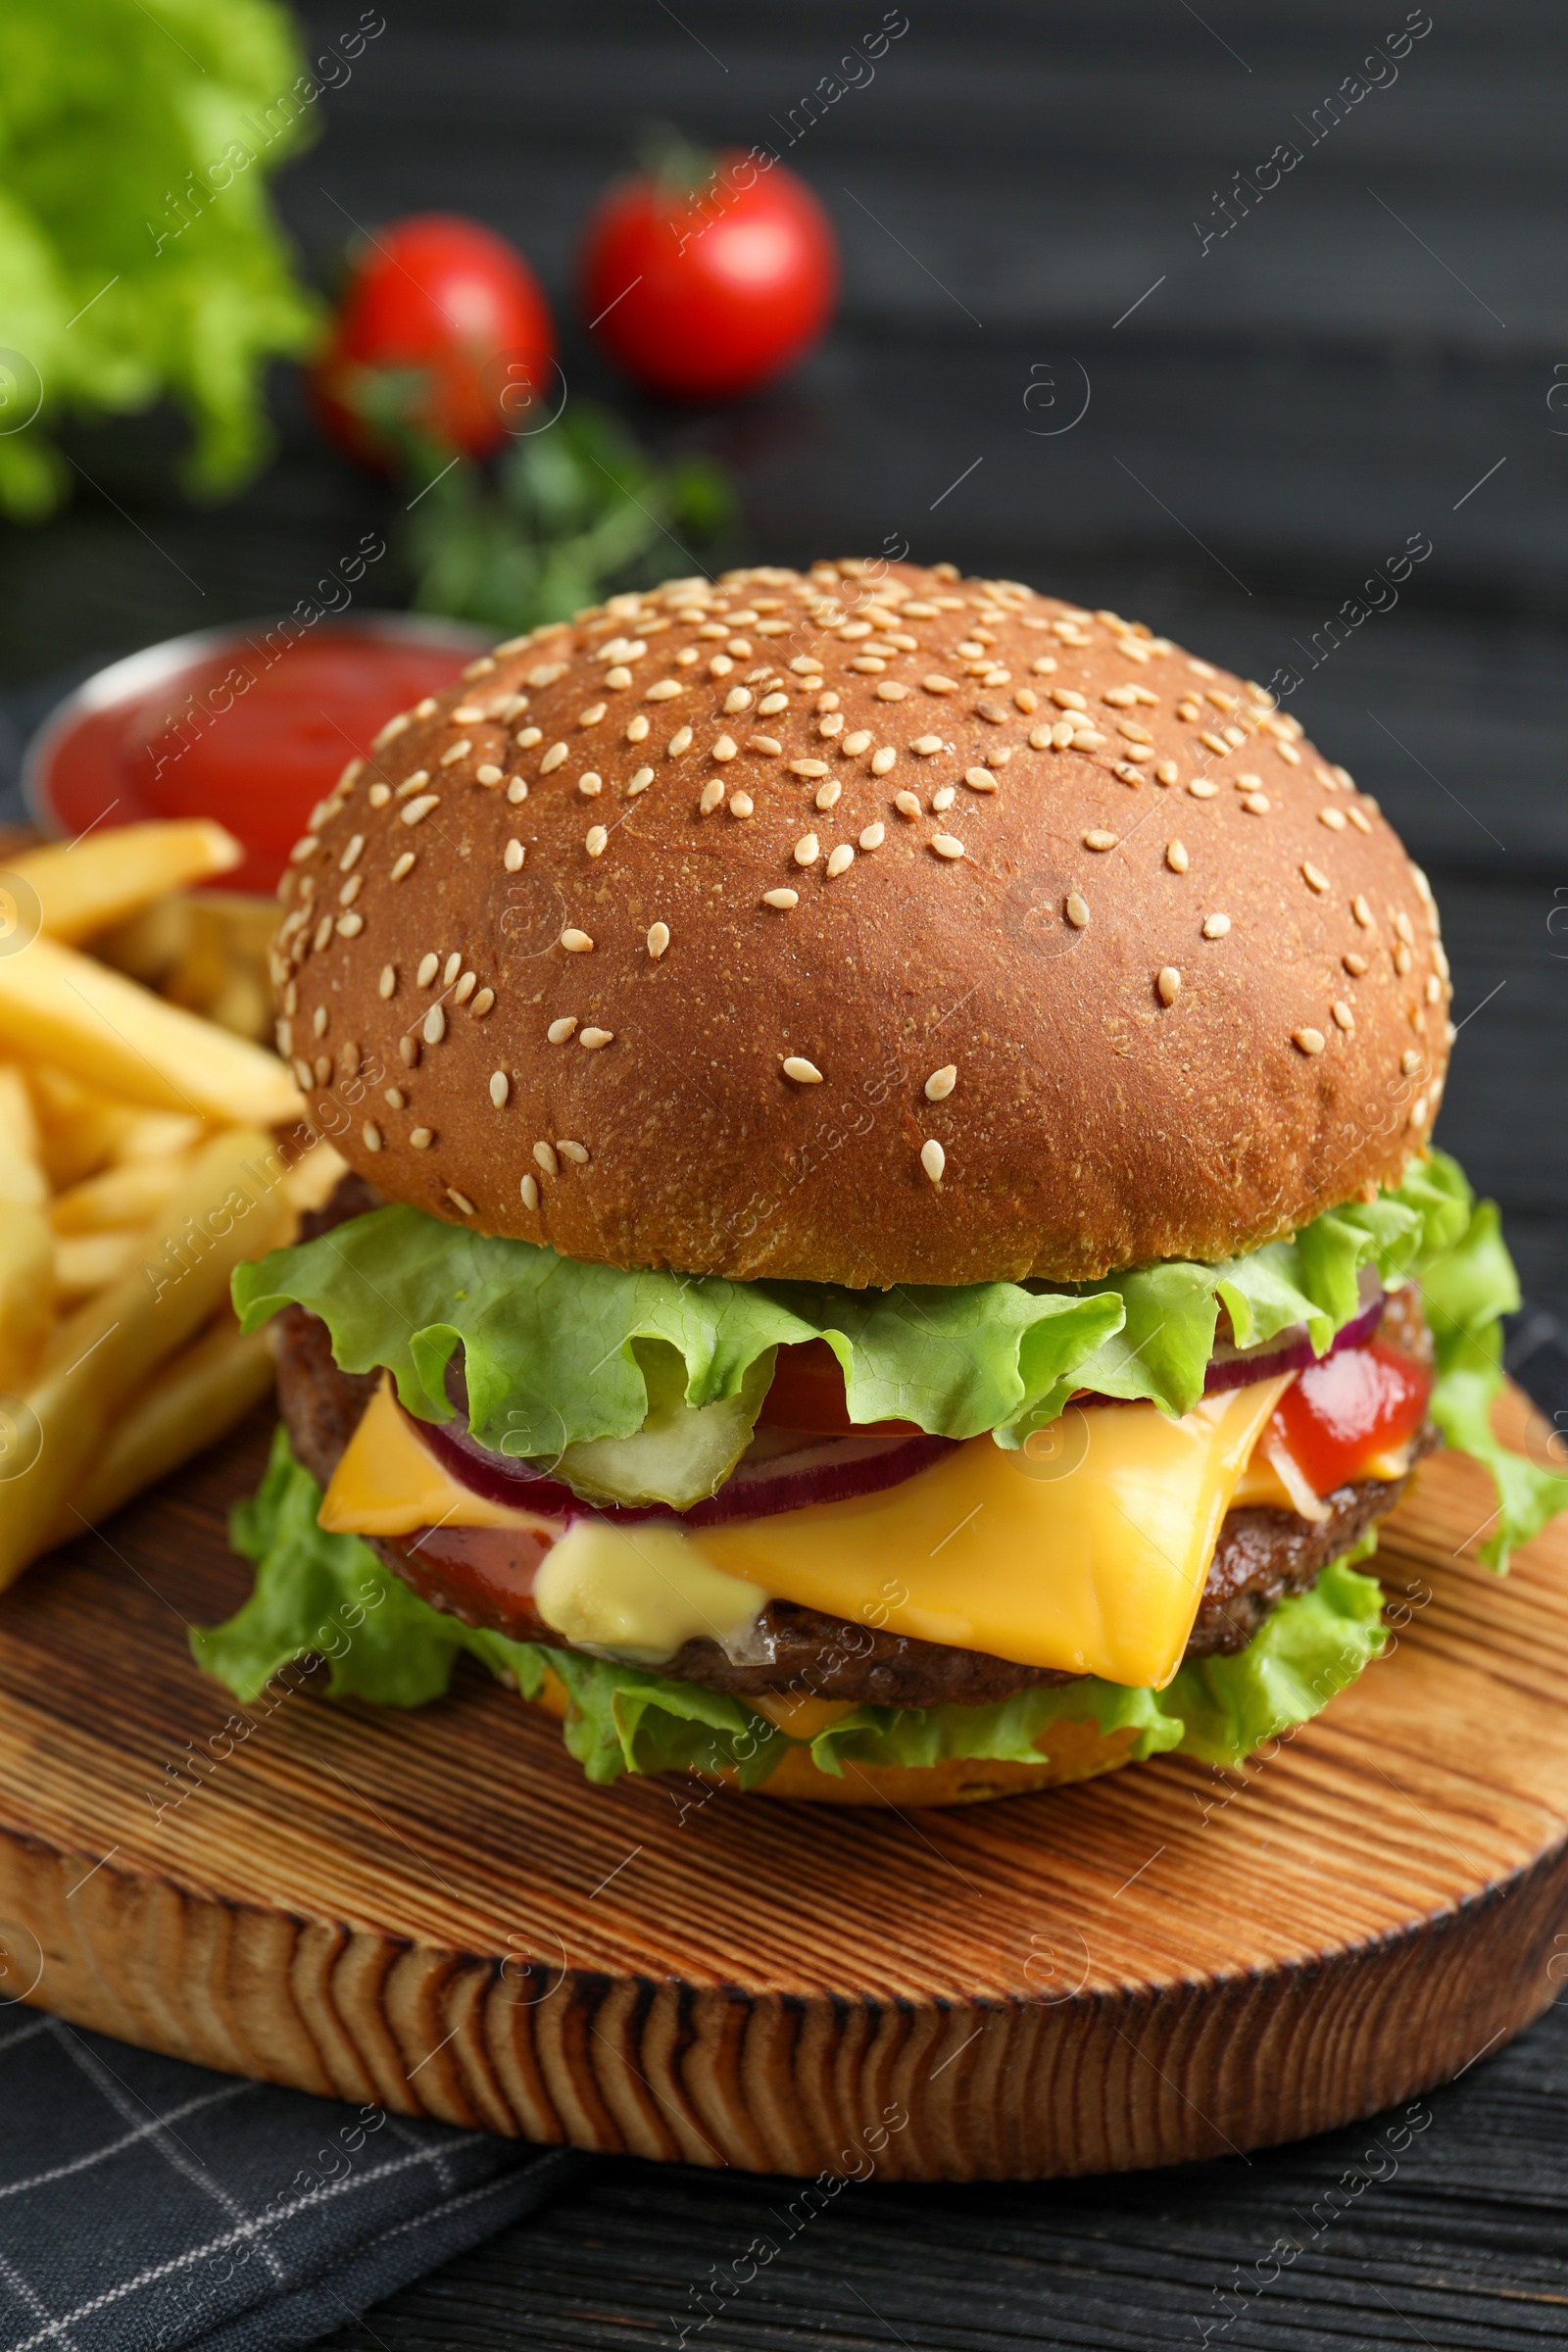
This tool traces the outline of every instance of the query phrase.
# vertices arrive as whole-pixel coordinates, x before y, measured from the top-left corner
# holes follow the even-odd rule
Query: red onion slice
[[[585,1502],[564,1482],[541,1473],[533,1465],[500,1456],[477,1445],[459,1417],[442,1425],[409,1419],[417,1436],[454,1478],[490,1500],[568,1521],[588,1515],[625,1524],[672,1517],[685,1527],[697,1528],[772,1515],[815,1503],[845,1500],[900,1484],[950,1452],[958,1442],[928,1434],[833,1438],[804,1443],[800,1447],[754,1462],[745,1459],[717,1494],[680,1514],[662,1504],[594,1506]]]

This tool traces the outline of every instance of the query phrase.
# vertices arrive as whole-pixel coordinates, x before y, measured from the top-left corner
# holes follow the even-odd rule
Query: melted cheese
[[[774,1596],[905,1635],[1139,1687],[1161,1686],[1181,1662],[1220,1527],[1287,1378],[1208,1396],[1179,1422],[1145,1404],[1077,1408],[1072,1442],[1041,1460],[975,1438],[912,1479],[877,1494],[687,1534],[676,1524],[652,1522],[626,1531],[579,1520],[541,1569],[535,1594],[545,1620],[578,1645],[635,1651],[649,1663],[670,1655],[694,1633],[731,1641]],[[435,1525],[526,1528],[562,1537],[562,1522],[487,1501],[449,1477],[382,1389],[341,1460],[321,1508],[321,1525],[332,1530],[398,1536]]]

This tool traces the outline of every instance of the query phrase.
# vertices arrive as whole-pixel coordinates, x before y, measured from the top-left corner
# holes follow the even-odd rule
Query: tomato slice
[[[1429,1369],[1376,1338],[1365,1345],[1341,1351],[1307,1367],[1284,1394],[1271,1420],[1270,1434],[1278,1435],[1319,1496],[1363,1474],[1374,1457],[1403,1446],[1421,1428],[1433,1380]]]
[[[773,1379],[759,1416],[759,1425],[826,1436],[915,1432],[919,1425],[902,1419],[855,1424],[848,1414],[843,1372],[833,1351],[822,1339],[779,1348]]]

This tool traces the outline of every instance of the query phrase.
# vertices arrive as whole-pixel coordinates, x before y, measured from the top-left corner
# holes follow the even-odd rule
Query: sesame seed
[[[500,766],[493,763],[483,763],[475,770],[476,780],[481,786],[492,787],[499,785],[503,781],[504,771]]]
[[[426,696],[415,706],[415,716],[418,718],[427,718],[432,715],[437,708],[437,699],[433,696]]]
[[[870,763],[872,773],[879,776],[888,772],[896,764],[897,753],[893,747],[882,747],[873,754]]]
[[[462,968],[462,955],[454,951],[448,956],[442,972],[443,986],[450,987]]]
[[[412,1130],[409,1137],[410,1145],[415,1149],[423,1151],[429,1149],[434,1140],[434,1132],[427,1127],[420,1126]]]
[[[613,1041],[613,1032],[596,1026],[588,1026],[581,1030],[578,1037],[579,1045],[589,1050],[598,1050],[607,1046]]]
[[[755,805],[750,795],[742,791],[736,791],[730,797],[728,805],[731,815],[738,819],[748,818],[754,813]]]
[[[1217,783],[1201,777],[1195,777],[1189,781],[1186,789],[1191,796],[1201,800],[1216,797],[1220,788]]]
[[[931,795],[931,808],[937,812],[944,812],[952,807],[956,797],[956,787],[946,784]]]
[[[524,1207],[531,1212],[537,1211],[539,1200],[538,1183],[532,1173],[524,1173],[520,1179],[519,1188],[520,1197]]]
[[[1372,928],[1374,924],[1373,912],[1366,898],[1359,894],[1351,901],[1351,912],[1356,923],[1363,928]]]
[[[725,796],[725,786],[721,781],[712,780],[703,787],[699,802],[699,812],[704,815],[710,814],[723,803]]]
[[[956,1064],[950,1063],[932,1072],[924,1083],[924,1093],[927,1100],[934,1102],[945,1100],[952,1094],[956,1084],[957,1073]]]
[[[1163,787],[1173,787],[1179,780],[1179,771],[1175,760],[1163,760],[1155,763],[1154,773],[1156,782]]]
[[[586,1147],[578,1142],[567,1139],[557,1139],[556,1149],[561,1157],[579,1165],[587,1164],[590,1154]]]
[[[842,733],[844,722],[842,713],[836,710],[818,719],[817,732],[823,738],[834,738]],[[824,696],[821,701],[838,699]]]
[[[657,960],[664,954],[670,942],[670,929],[663,921],[656,921],[647,932],[646,944],[650,957]]]
[[[1402,909],[1395,914],[1394,925],[1397,937],[1412,947],[1415,940],[1414,928],[1410,917]]]
[[[1301,1053],[1309,1057],[1323,1054],[1326,1042],[1323,1033],[1312,1027],[1301,1027],[1293,1032],[1293,1042]]]
[[[419,1057],[419,1048],[416,1038],[412,1034],[405,1034],[399,1041],[399,1055],[406,1066],[412,1067],[416,1065]]]
[[[1344,811],[1334,807],[1324,807],[1317,811],[1318,821],[1333,830],[1343,831],[1348,821]]]
[[[318,1004],[312,1013],[312,1030],[315,1037],[319,1038],[323,1035],[328,1025],[328,1011],[325,1005]]]
[[[1354,977],[1364,976],[1370,967],[1366,956],[1354,952],[1348,952],[1342,958],[1345,969]]]
[[[429,986],[433,981],[440,967],[440,957],[432,952],[425,955],[421,959],[416,972],[416,983],[422,987]]]
[[[528,798],[528,787],[525,780],[518,776],[514,776],[507,786],[507,801],[513,805],[519,805]]]
[[[504,868],[509,872],[515,872],[521,868],[525,860],[525,847],[519,840],[513,838],[508,841],[504,850]]]
[[[370,808],[379,808],[385,806],[391,797],[390,787],[383,782],[378,781],[369,785],[368,797]]]
[[[382,1149],[383,1139],[381,1131],[373,1122],[367,1122],[362,1128],[362,1139],[367,1150],[372,1152],[377,1152]]]
[[[933,1185],[939,1185],[945,1172],[946,1154],[943,1145],[937,1139],[928,1139],[922,1144],[919,1155],[921,1167]]]
[[[678,758],[684,755],[691,747],[693,739],[693,729],[688,725],[684,725],[671,736],[666,747],[667,757]]]
[[[411,827],[420,822],[434,808],[440,805],[439,795],[424,795],[411,801],[401,809],[401,817],[405,825]]]
[[[531,725],[519,731],[514,739],[515,748],[519,750],[528,750],[537,745],[542,739],[542,730],[535,726]]]
[[[396,968],[389,963],[382,967],[377,983],[379,996],[383,1000],[390,999],[396,989]]]
[[[465,738],[451,745],[441,754],[439,764],[443,767],[452,766],[469,754],[471,745],[468,739]]]
[[[629,668],[618,664],[607,670],[605,682],[610,689],[620,691],[632,684],[632,673]]]
[[[1243,796],[1241,803],[1242,808],[1250,812],[1261,814],[1269,812],[1271,805],[1268,798],[1263,792],[1250,792]]]
[[[1025,714],[1031,714],[1038,707],[1038,697],[1034,690],[1027,687],[1021,687],[1014,691],[1013,701],[1016,708]]]
[[[625,741],[632,743],[640,743],[646,739],[650,731],[650,722],[646,714],[638,713],[631,718],[625,730]]]
[[[1082,835],[1083,846],[1095,852],[1106,852],[1114,848],[1117,844],[1119,837],[1116,833],[1102,829],[1091,829]]]
[[[911,751],[922,757],[934,756],[946,749],[943,740],[939,735],[927,734],[914,740],[909,747]]]
[[[1050,700],[1061,710],[1083,712],[1087,710],[1086,698],[1075,690],[1057,686],[1050,689]]]
[[[834,807],[842,795],[842,785],[838,780],[830,778],[819,786],[814,796],[814,805],[818,809],[827,810]]]
[[[455,1187],[449,1185],[445,1188],[447,1197],[463,1214],[472,1216],[475,1212],[474,1205],[470,1200]]]
[[[585,847],[588,857],[596,858],[603,855],[608,845],[609,835],[607,828],[601,823],[590,828],[585,838]]]
[[[489,1094],[493,1104],[499,1108],[506,1105],[510,1093],[510,1079],[505,1071],[499,1070],[493,1073],[489,1081]]]
[[[1303,861],[1300,871],[1309,888],[1316,893],[1326,892],[1330,886],[1328,877],[1318,868],[1309,861]]]
[[[317,925],[313,938],[314,951],[319,953],[328,943],[332,935],[333,925],[333,918],[329,913],[322,916]]]
[[[536,1141],[532,1149],[532,1156],[539,1167],[547,1176],[554,1177],[559,1173],[559,1162],[553,1147],[546,1141]]]
[[[461,1005],[471,996],[476,985],[476,973],[467,969],[460,978],[453,993],[454,1004]]]
[[[825,870],[828,878],[836,878],[853,864],[856,853],[852,845],[843,843],[836,846],[829,854]]]
[[[885,825],[880,821],[875,821],[864,828],[858,836],[858,845],[862,852],[871,852],[881,847],[885,839]]]
[[[789,709],[789,696],[785,693],[776,691],[768,694],[758,705],[759,715],[765,716],[774,715]]]
[[[763,894],[762,903],[771,907],[782,910],[793,909],[798,904],[799,895],[795,890],[786,888],[775,888]]]
[[[627,787],[628,797],[634,797],[646,791],[654,779],[654,769],[645,765],[635,771]]]
[[[723,733],[715,741],[711,749],[711,757],[715,761],[726,762],[737,757],[738,747],[732,737]]]
[[[816,1084],[822,1082],[822,1073],[808,1059],[799,1055],[791,1054],[783,1058],[782,1067],[785,1076],[799,1084]]]
[[[1090,920],[1090,909],[1086,901],[1080,893],[1073,891],[1067,895],[1064,906],[1065,918],[1071,926],[1080,930],[1088,927]]]
[[[1165,856],[1167,866],[1176,873],[1188,872],[1190,863],[1189,855],[1184,844],[1178,839],[1173,839],[1167,846]]]
[[[945,696],[958,692],[957,682],[940,672],[933,672],[924,677],[921,682],[924,690],[934,695]]]
[[[335,925],[338,934],[345,938],[354,938],[364,929],[364,917],[356,911],[350,911],[339,916]]]
[[[1394,949],[1394,961],[1396,970],[1401,977],[1407,974],[1411,968],[1412,958],[1410,949],[1401,942]],[[341,918],[346,921],[351,918]]]
[[[1354,1030],[1355,1024],[1353,1011],[1349,1004],[1342,1000],[1333,1002],[1331,1007],[1331,1014],[1336,1025],[1343,1031],[1348,1033]]]
[[[472,1000],[470,1010],[474,1017],[484,1017],[492,1008],[496,1000],[494,990],[488,987],[480,988]]]
[[[385,1090],[383,1099],[392,1109],[400,1110],[406,1107],[407,1099],[401,1088],[391,1087]]]
[[[867,749],[873,740],[870,731],[861,729],[851,733],[843,739],[842,750],[848,755],[857,757]]]
[[[540,763],[540,775],[552,773],[564,762],[568,755],[568,747],[564,741],[557,741],[545,753]]]
[[[561,935],[561,945],[568,952],[576,954],[590,952],[594,944],[591,936],[577,927],[567,927]]]
[[[989,769],[979,766],[971,766],[964,771],[963,782],[973,790],[982,793],[994,793],[998,787],[998,779]]]
[[[808,779],[825,776],[828,772],[827,764],[823,760],[812,759],[795,759],[788,762],[790,771],[801,777]]]
[[[553,1021],[549,1024],[546,1032],[548,1041],[553,1045],[559,1045],[568,1041],[574,1033],[578,1025],[576,1016],[564,1016]]]
[[[1209,941],[1223,938],[1229,934],[1231,927],[1231,920],[1228,915],[1222,912],[1216,912],[1206,916],[1201,927],[1202,936]]]
[[[929,846],[938,857],[950,860],[961,859],[965,855],[964,845],[955,837],[947,834],[939,834],[932,837]]]
[[[1427,1097],[1423,1096],[1417,1098],[1411,1108],[1408,1123],[1411,1128],[1422,1126],[1426,1118],[1428,1106]]]
[[[898,681],[883,679],[878,681],[874,691],[876,698],[888,702],[897,702],[906,699],[910,691],[908,687]]]
[[[794,848],[793,855],[795,862],[802,866],[807,866],[814,862],[820,853],[818,838],[814,832],[808,832],[798,840]]]
[[[1348,811],[1349,823],[1364,834],[1370,835],[1373,829],[1371,821],[1362,808],[1357,806],[1351,806]]]
[[[651,702],[662,702],[677,697],[684,690],[680,683],[670,678],[655,681],[646,691],[644,700]]]
[[[1161,1002],[1168,1006],[1174,1004],[1181,987],[1181,974],[1176,967],[1167,965],[1158,971],[1155,982],[1156,990]]]
[[[1204,732],[1199,737],[1203,746],[1221,758],[1226,757],[1232,747],[1219,734],[1212,732]]]
[[[757,732],[748,738],[747,749],[763,757],[777,758],[781,755],[782,746],[779,740]]]
[[[729,715],[734,715],[751,708],[754,700],[752,692],[744,687],[736,687],[727,694],[723,707],[724,712]]]
[[[580,774],[577,780],[577,791],[585,797],[598,797],[603,789],[603,778],[598,772],[589,770]]]
[[[1424,990],[1426,1001],[1429,1004],[1435,1005],[1441,1003],[1443,998],[1443,983],[1436,973],[1428,975]]]
[[[602,700],[586,708],[579,715],[578,722],[579,728],[588,728],[597,724],[604,718],[608,707]]]
[[[438,1003],[431,1006],[425,1017],[422,1028],[422,1035],[425,1043],[431,1045],[441,1042],[446,1032],[446,1016],[443,1006]]]
[[[898,793],[895,798],[895,807],[906,819],[913,820],[922,813],[919,798],[911,791],[906,789]]]
[[[347,873],[357,861],[365,846],[365,835],[356,832],[351,838],[339,861],[339,871]]]

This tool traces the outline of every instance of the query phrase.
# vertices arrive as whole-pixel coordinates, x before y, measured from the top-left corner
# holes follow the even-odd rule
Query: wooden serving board
[[[1169,1758],[1058,1791],[918,1815],[798,1805],[667,1780],[586,1785],[551,1724],[465,1666],[447,1703],[411,1715],[290,1695],[225,1754],[231,1701],[191,1664],[184,1630],[235,1606],[249,1572],[225,1550],[223,1508],[259,1476],[268,1430],[261,1416],[225,1448],[30,1574],[0,1605],[0,1994],[205,2065],[505,2133],[744,2169],[945,2180],[1057,2175],[1160,2164],[1285,2140],[1365,2114],[1446,2080],[1529,2022],[1552,1999],[1568,1914],[1568,1519],[1495,1580],[1470,1556],[1492,1494],[1472,1463],[1440,1456],[1386,1532],[1379,1573],[1409,1618],[1394,1648],[1318,1721],[1234,1776]]]

